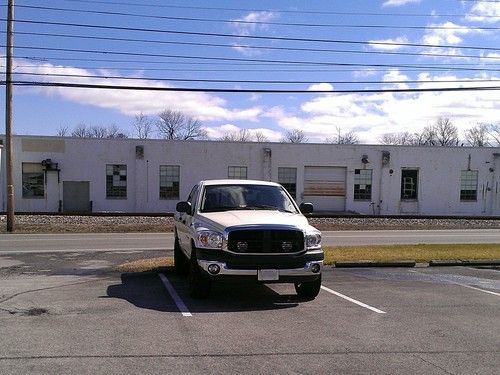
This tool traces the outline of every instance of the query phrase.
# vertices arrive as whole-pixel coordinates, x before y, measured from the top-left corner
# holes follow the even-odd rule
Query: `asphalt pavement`
[[[395,374],[497,374],[500,367],[500,274],[498,270],[466,267],[343,269],[324,268],[322,291],[314,301],[297,299],[292,284],[216,284],[209,300],[193,300],[187,294],[186,280],[166,268],[153,272],[121,274],[113,270],[114,266],[127,261],[158,256],[158,251],[119,251],[100,252],[16,253],[0,257],[0,374],[166,374],[274,373],[281,374],[357,374],[362,373]]]

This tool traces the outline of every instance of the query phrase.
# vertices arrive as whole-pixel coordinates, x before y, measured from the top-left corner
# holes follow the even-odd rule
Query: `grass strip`
[[[364,260],[383,261],[414,260],[417,262],[428,262],[432,260],[485,260],[500,259],[500,244],[417,244],[415,245],[384,245],[362,246],[328,246],[324,247],[325,255],[325,264],[333,265],[336,261],[359,261]]]
[[[330,246],[324,247],[325,255],[325,265],[333,265],[337,261],[361,261],[365,260],[382,261],[414,260],[417,262],[428,262],[432,260],[487,260],[500,259],[500,244],[419,244],[417,245],[385,245],[363,246]],[[155,271],[173,266],[173,256],[162,257],[146,259],[142,259],[121,264],[114,268],[119,272],[140,272]]]
[[[168,256],[166,257],[161,257],[146,259],[142,259],[134,261],[127,262],[119,265],[115,267],[115,270],[119,272],[129,273],[136,272],[143,272],[160,270],[161,268],[172,267],[173,265],[173,256]]]

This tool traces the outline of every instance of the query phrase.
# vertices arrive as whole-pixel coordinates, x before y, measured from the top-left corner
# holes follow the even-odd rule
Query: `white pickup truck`
[[[174,262],[176,271],[180,274],[188,274],[189,294],[194,298],[206,298],[209,294],[212,282],[220,280],[235,279],[266,283],[294,283],[298,296],[307,299],[314,299],[320,291],[324,255],[321,246],[321,232],[309,225],[306,218],[301,214],[312,212],[312,204],[302,203],[299,208],[289,194],[281,185],[272,182],[245,180],[211,180],[200,182],[194,186],[187,200],[177,204],[174,218],[175,230]]]

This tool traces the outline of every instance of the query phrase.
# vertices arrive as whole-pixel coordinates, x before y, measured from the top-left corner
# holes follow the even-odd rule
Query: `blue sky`
[[[116,125],[133,137],[133,117],[140,113],[153,117],[164,109],[180,110],[202,121],[210,137],[215,139],[226,133],[246,129],[263,133],[272,141],[279,141],[284,132],[295,129],[303,130],[311,142],[322,142],[340,132],[355,131],[363,143],[377,143],[382,134],[405,131],[418,132],[441,117],[448,117],[462,131],[478,123],[500,123],[500,91],[428,92],[394,93],[387,92],[343,93],[334,90],[389,89],[499,86],[500,78],[500,2],[447,0],[319,1],[220,1],[58,0],[50,1],[16,0],[15,19],[15,80],[181,88],[315,90],[307,93],[250,93],[136,91],[49,87],[16,87],[14,99],[14,133],[19,134],[55,135],[58,128],[83,123],[90,125]],[[219,82],[180,82],[171,79],[215,80]],[[291,81],[286,83],[220,82],[227,81]],[[2,18],[6,17],[6,0],[3,0]],[[2,22],[3,40],[7,23]]]

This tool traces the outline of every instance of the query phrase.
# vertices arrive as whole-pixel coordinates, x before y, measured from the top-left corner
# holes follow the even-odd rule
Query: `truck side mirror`
[[[304,214],[312,213],[314,209],[313,204],[311,203],[301,203],[299,207],[300,211]]]
[[[178,202],[176,206],[176,211],[180,212],[181,213],[185,213],[189,215],[191,215],[191,213],[192,207],[190,202],[184,201],[180,201],[182,202]]]

